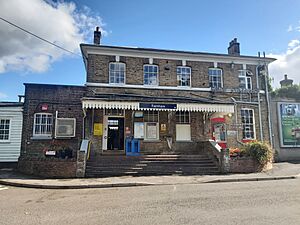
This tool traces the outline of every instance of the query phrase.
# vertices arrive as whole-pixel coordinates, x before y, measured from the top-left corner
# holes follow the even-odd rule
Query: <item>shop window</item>
[[[211,88],[222,88],[223,86],[223,80],[222,73],[222,69],[216,68],[209,68],[208,72],[209,78],[209,83]]]
[[[145,140],[158,140],[159,138],[159,125],[158,127],[159,121],[159,115],[158,111],[146,111],[144,112],[145,132]]]
[[[243,133],[243,139],[249,140],[255,139],[255,129],[254,114],[254,110],[252,109],[241,109],[241,117],[243,130],[242,135]]]
[[[180,66],[178,67],[177,68],[177,82],[179,87],[190,87],[191,85],[191,69],[190,67]]]
[[[117,62],[113,62],[109,64],[109,83],[112,84],[125,84],[125,65],[126,64]]]
[[[251,77],[247,75],[247,70],[239,70],[239,88],[244,89],[250,89],[248,90],[252,89],[252,84]]]
[[[2,142],[9,141],[10,137],[10,119],[0,119],[0,142]]]
[[[158,84],[158,66],[156,65],[144,65],[144,85],[148,85],[157,86]]]
[[[34,119],[33,132],[33,136],[49,137],[53,136],[52,135],[53,117],[52,114],[48,113],[38,113],[34,114]]]
[[[183,112],[179,111],[180,112],[176,112],[176,140],[179,141],[190,141],[191,139],[191,135],[190,118],[190,112],[184,111]]]

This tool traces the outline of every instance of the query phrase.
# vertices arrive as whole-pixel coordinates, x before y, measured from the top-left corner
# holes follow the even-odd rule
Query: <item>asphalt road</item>
[[[36,224],[73,224],[102,224],[141,224],[158,225],[169,224],[214,224],[223,225],[227,224],[250,225],[254,224],[291,225],[300,225],[300,179],[294,180],[267,181],[255,182],[225,183],[192,185],[178,185],[99,189],[65,190],[49,190],[18,188],[0,186],[0,225],[13,224],[31,225]]]

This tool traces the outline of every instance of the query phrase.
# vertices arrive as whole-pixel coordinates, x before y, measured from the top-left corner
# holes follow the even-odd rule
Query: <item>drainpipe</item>
[[[258,98],[258,108],[259,120],[260,136],[261,141],[263,141],[264,137],[263,136],[262,118],[261,113],[261,106],[259,86],[258,73],[259,72],[258,69],[259,66],[257,66],[256,69],[256,84],[258,92],[257,96]]]
[[[235,98],[231,97],[231,101],[232,100],[234,104],[235,117],[235,121],[236,127],[237,125],[238,120],[238,116],[237,113],[238,115],[237,108],[237,102]],[[237,142],[238,140],[239,135],[237,134],[239,134],[238,131],[240,129],[237,128],[236,137]]]
[[[271,147],[273,148],[273,141],[271,125],[271,115],[270,108],[269,95],[268,84],[269,74],[267,65],[264,61],[264,66],[266,70],[265,79],[265,85],[266,97],[267,105],[268,117],[269,133],[269,138]]]
[[[85,139],[85,121],[87,114],[86,116],[86,111],[83,107],[83,115],[84,113],[83,119],[83,123],[82,136],[83,138],[81,139]]]

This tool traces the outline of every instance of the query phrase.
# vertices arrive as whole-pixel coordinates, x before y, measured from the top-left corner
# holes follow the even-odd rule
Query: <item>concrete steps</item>
[[[211,159],[208,155],[202,154],[200,155],[154,155],[132,156],[112,156],[104,155],[93,157],[87,162],[86,171],[86,177],[99,177],[120,176],[133,175],[131,176],[154,175],[171,175],[175,174],[180,175],[194,175],[215,174],[219,174],[219,169],[217,164],[215,160]]]

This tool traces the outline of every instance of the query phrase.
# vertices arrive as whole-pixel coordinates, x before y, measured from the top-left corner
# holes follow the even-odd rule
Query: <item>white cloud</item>
[[[72,2],[65,2],[61,1],[55,2],[51,0],[44,1],[42,0],[10,0],[8,1],[0,1],[0,15],[5,19],[37,35],[69,50],[80,54],[79,47],[79,43],[86,42],[91,42],[94,28],[99,25],[104,35],[108,34],[103,28],[105,25],[100,17],[93,14],[87,6],[80,9]],[[70,54],[44,42],[0,20],[0,73],[11,71],[17,71],[42,72],[46,71],[54,61],[58,60],[64,56],[74,56]]]
[[[286,74],[287,74],[289,78],[294,80],[294,84],[299,83],[300,83],[300,78],[299,74],[300,68],[300,40],[293,40],[288,43],[288,47],[285,53],[279,54],[269,54],[268,57],[272,57],[278,59],[274,62],[269,65],[270,76],[274,78],[274,84],[272,84],[276,87],[280,87],[279,81],[283,79],[285,73]]]
[[[0,100],[5,99],[8,97],[5,93],[0,92]]]
[[[292,32],[293,30],[293,26],[291,25],[289,25],[287,31],[288,32]]]

